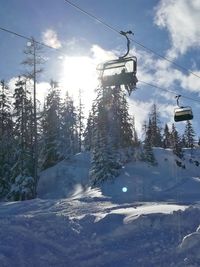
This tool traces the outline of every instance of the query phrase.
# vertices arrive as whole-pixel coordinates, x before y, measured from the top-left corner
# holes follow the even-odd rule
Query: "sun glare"
[[[96,70],[96,66],[94,61],[92,58],[86,57],[66,57],[63,63],[63,69],[60,82],[63,88],[64,89],[69,92],[69,94],[75,98],[77,98],[78,94],[79,94],[79,90],[81,90],[83,98],[87,98],[87,100],[91,99],[94,95],[94,89],[97,87],[98,83],[98,78]]]

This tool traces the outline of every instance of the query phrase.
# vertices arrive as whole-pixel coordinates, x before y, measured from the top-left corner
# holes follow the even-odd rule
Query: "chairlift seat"
[[[174,121],[176,122],[183,121],[192,120],[193,118],[193,113],[191,107],[179,107],[181,108],[176,108],[174,111]]]
[[[131,56],[133,57],[120,58],[112,60],[107,61],[98,65],[97,68],[98,71],[103,71],[103,72],[107,70],[112,69],[125,68],[127,64],[130,64],[130,68],[132,69],[132,72],[136,72],[137,70],[137,58],[135,56]]]
[[[137,79],[135,75],[131,72],[126,72],[128,73],[113,74],[115,75],[108,76],[110,75],[102,77],[102,86],[104,87],[126,85],[132,85],[136,86]]]
[[[122,85],[131,87],[135,88],[137,81],[138,81],[136,77],[137,65],[137,58],[135,57],[128,57],[126,58],[121,58],[114,60],[107,61],[97,66],[97,70],[100,71],[100,75],[101,83],[103,87],[116,86],[120,86]]]

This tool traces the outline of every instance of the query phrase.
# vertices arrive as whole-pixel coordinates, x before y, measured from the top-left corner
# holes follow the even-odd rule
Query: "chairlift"
[[[178,108],[175,108],[174,113],[174,120],[175,122],[184,121],[191,120],[193,119],[193,115],[192,108],[188,106],[186,106],[184,107],[179,105],[179,99],[181,96],[182,95],[178,95],[177,97],[176,95],[177,100],[177,104]]]
[[[128,34],[132,34],[132,32],[131,31],[125,32],[121,31],[120,33],[124,36],[126,37],[127,43],[127,50],[126,54],[119,58],[102,63],[97,66],[97,69],[100,73],[100,78],[102,87],[108,87],[115,86],[115,87],[119,86],[123,86],[127,90],[129,95],[130,95],[132,91],[136,88],[136,84],[138,81],[136,76],[137,68],[137,59],[135,56],[129,57],[127,57],[129,53],[130,47],[130,41],[127,35]]]

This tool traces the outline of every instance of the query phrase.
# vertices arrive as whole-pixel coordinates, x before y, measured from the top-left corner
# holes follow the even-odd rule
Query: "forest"
[[[42,104],[37,98],[36,89],[36,83],[40,74],[43,70],[44,59],[42,55],[42,50],[40,45],[32,39],[24,50],[24,59],[22,63],[24,67],[24,73],[18,76],[14,90],[9,89],[8,82],[2,79],[0,85],[0,200],[25,200],[37,197],[37,187],[41,171],[53,166],[60,161],[67,159],[78,153],[89,150],[91,154],[91,166],[89,174],[91,186],[98,186],[106,180],[115,178],[119,174],[124,162],[123,153],[127,162],[132,159],[146,161],[153,165],[157,165],[153,152],[152,147],[172,148],[174,154],[181,159],[184,157],[183,148],[193,148],[200,145],[200,141],[193,129],[191,121],[186,121],[184,133],[180,134],[177,130],[175,124],[169,125],[162,125],[157,105],[153,103],[148,121],[144,122],[142,133],[138,134],[135,127],[135,116],[130,116],[126,92],[123,86],[99,86],[96,90],[96,97],[93,102],[91,109],[86,119],[80,91],[78,103],[75,107],[73,98],[66,91],[65,98],[61,97],[61,90],[58,82],[51,80],[47,95]]]
[[[135,128],[135,118],[129,115],[129,110],[126,93],[121,87],[109,87],[96,89],[96,97],[93,102],[88,118],[84,116],[84,107],[81,100],[81,93],[79,96],[79,103],[76,107],[72,98],[68,93],[62,99],[58,83],[52,80],[46,97],[40,108],[37,100],[36,113],[34,113],[33,84],[31,77],[23,75],[18,77],[13,94],[5,81],[1,79],[0,90],[0,195],[2,200],[23,200],[35,198],[37,195],[37,187],[40,171],[48,168],[65,159],[67,159],[78,153],[85,151],[90,151],[91,155],[90,182],[92,186],[97,186],[106,180],[113,179],[118,175],[123,164],[122,151],[127,162],[133,158],[147,162],[153,165],[157,164],[154,156],[152,147],[161,147],[166,149],[171,148],[174,154],[181,159],[185,157],[183,148],[194,148],[200,145],[200,141],[193,129],[191,121],[186,121],[184,133],[180,134],[177,130],[175,124],[169,125],[161,125],[159,110],[156,104],[153,104],[150,112],[148,121],[144,122],[143,127],[142,138],[140,138]]]

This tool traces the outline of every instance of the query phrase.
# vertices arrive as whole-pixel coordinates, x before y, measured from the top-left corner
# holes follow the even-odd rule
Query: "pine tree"
[[[62,153],[61,153],[66,159],[79,152],[79,145],[80,145],[79,141],[79,137],[77,129],[77,115],[73,100],[69,95],[67,91],[61,113],[61,145]]]
[[[148,140],[148,142],[152,147],[152,123],[151,118],[149,118],[148,125],[147,127],[146,125],[145,136],[144,141],[147,140]]]
[[[13,163],[14,142],[13,133],[13,124],[11,112],[11,105],[10,98],[9,89],[4,80],[3,79],[0,83],[0,198],[6,196],[10,189],[10,184],[11,170]]]
[[[162,145],[161,128],[159,126],[160,122],[159,117],[159,113],[156,104],[153,104],[152,109],[150,116],[151,122],[151,145],[155,147],[161,147]]]
[[[136,141],[137,143],[137,135],[135,127],[135,121],[133,126],[132,122],[131,124],[131,119],[128,111],[129,109],[125,94],[124,94],[122,90],[121,112],[122,116],[121,117],[122,119],[120,124],[121,124],[120,128],[122,129],[122,142],[121,146],[124,147],[130,147],[136,144],[136,143],[133,142]],[[134,137],[133,134],[133,129],[134,131]]]
[[[195,139],[194,140],[195,135],[194,128],[193,130],[192,123],[188,120],[186,123],[184,134],[185,142],[186,147],[188,148],[192,148],[194,147],[194,143]]]
[[[152,164],[152,165],[156,165],[157,163],[153,152],[152,145],[152,123],[150,118],[149,117],[148,129],[147,127],[146,134],[144,142],[142,156],[142,160],[143,160]]]
[[[26,81],[20,77],[16,84],[14,95],[15,102],[14,103],[14,113],[15,121],[14,130],[15,146],[15,150],[14,157],[15,163],[12,169],[12,183],[11,190],[9,194],[9,198],[16,200],[21,200],[33,198],[35,195],[35,182],[33,176],[34,171],[33,160],[33,149],[32,138],[33,116],[33,106],[30,98],[29,93],[26,87]]]
[[[186,146],[186,140],[184,134],[182,135],[181,144],[182,148],[185,148]]]
[[[126,99],[126,96],[124,92],[120,86],[115,86],[117,87],[110,88],[109,95],[107,99],[108,103],[107,104],[108,108],[109,106],[108,113],[111,126],[113,142],[117,149],[122,148],[127,148],[132,146],[133,144],[133,136],[131,120],[130,116],[128,112],[128,103]]]
[[[137,132],[135,126],[135,118],[133,115],[132,120],[132,125],[131,123],[132,127],[133,139],[133,146],[137,147],[138,145],[139,147],[140,143]]]
[[[92,186],[96,186],[107,180],[110,180],[116,177],[119,173],[120,165],[117,161],[115,153],[115,150],[111,144],[107,143],[106,133],[101,128],[101,133],[96,133],[95,139],[95,145],[92,152],[92,159],[90,173],[91,182]]]
[[[81,95],[81,91],[79,89],[79,104],[77,112],[77,122],[78,138],[78,152],[81,152],[82,150],[82,141],[84,129],[84,125],[83,121],[84,121],[83,109],[84,107],[82,103]]]
[[[163,148],[170,148],[171,146],[171,137],[168,125],[166,124],[165,124],[163,136],[163,142],[162,140],[163,146]]]
[[[171,138],[173,153],[179,157],[180,159],[183,158],[183,154],[181,142],[181,139],[175,126],[174,123],[172,125]]]
[[[55,83],[51,80],[51,87],[47,96],[46,99],[44,107],[43,116],[41,124],[42,128],[42,144],[41,159],[42,157],[43,161],[41,164],[43,169],[45,169],[52,166],[57,163],[57,162],[63,158],[63,156],[60,150],[61,148],[62,150],[61,139],[61,104],[60,93],[59,88],[55,87]]]
[[[85,130],[83,134],[84,140],[84,146],[85,150],[90,151],[92,148],[93,133],[94,125],[93,112],[92,110],[89,114],[87,121],[87,124]]]
[[[116,136],[112,137],[113,129],[113,114],[110,113],[110,109],[112,108],[111,94],[110,89],[112,88],[104,88],[99,90],[97,98],[94,105],[95,108],[93,122],[94,122],[93,135],[92,158],[90,173],[91,183],[94,186],[98,185],[105,181],[113,178],[118,175],[120,166],[117,161],[116,152],[116,143],[115,145]]]

